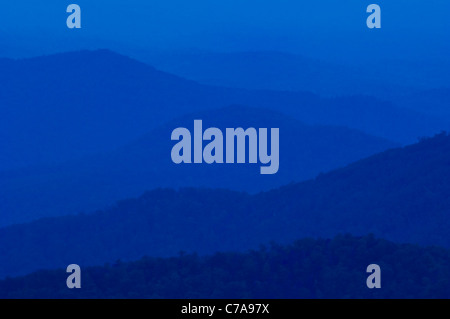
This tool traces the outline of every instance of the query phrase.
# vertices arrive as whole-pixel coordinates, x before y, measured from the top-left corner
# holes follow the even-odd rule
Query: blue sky
[[[332,0],[303,1],[299,0],[149,0],[130,0],[126,1],[110,0],[75,0],[71,1],[51,0],[42,1],[20,0],[0,4],[0,55],[25,55],[37,52],[48,53],[76,49],[103,47],[132,47],[148,49],[177,50],[195,49],[219,51],[273,50],[297,53],[323,58],[345,57],[351,60],[357,58],[368,60],[379,57],[391,57],[407,59],[430,57],[445,58],[450,53],[448,37],[450,29],[450,0],[389,0],[348,0],[344,1]],[[378,3],[382,9],[382,30],[370,30],[365,26],[366,6],[372,3]],[[82,9],[82,30],[68,30],[65,25],[67,14],[64,9],[71,3],[78,3]]]

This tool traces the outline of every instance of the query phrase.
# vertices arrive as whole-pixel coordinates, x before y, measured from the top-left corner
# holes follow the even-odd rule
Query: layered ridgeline
[[[402,107],[413,108],[417,111],[432,115],[433,116],[446,117],[450,117],[450,89],[447,83],[447,87],[441,87],[434,89],[424,90],[412,92],[408,94],[405,94],[395,98],[394,100],[397,105]],[[450,81],[446,82],[450,84]],[[447,74],[450,74],[448,71]]]
[[[300,55],[273,51],[254,51],[225,53],[205,52],[188,52],[166,53],[148,52],[144,54],[129,51],[130,53],[162,70],[207,84],[250,89],[263,89],[299,91],[307,90],[325,96],[339,96],[359,94],[389,97],[412,91],[416,87],[441,87],[443,83],[450,83],[448,72],[450,65],[441,60],[438,68],[435,61],[422,62],[419,68],[416,63],[401,61],[377,61],[370,64],[357,65],[333,63]]]
[[[341,96],[361,94],[379,97],[392,101],[395,105],[433,116],[444,117],[449,117],[450,88],[450,62],[445,60],[432,59],[418,63],[403,59],[397,60],[372,61],[368,63],[358,65],[331,63],[299,55],[281,52],[267,51],[236,52],[228,53],[201,52],[165,53],[148,52],[144,54],[129,51],[130,53],[162,70],[204,83],[230,87],[252,89],[269,89],[281,91],[307,91],[314,92],[322,96]]]
[[[290,115],[307,124],[338,125],[361,130],[369,134],[400,142],[414,142],[418,136],[428,136],[446,128],[449,122],[446,118],[434,119],[370,97],[355,96],[347,98],[325,99],[311,93],[297,92],[257,91],[207,86],[159,71],[141,62],[104,50],[67,53],[22,60],[0,59],[0,149],[0,170],[38,164],[57,163],[121,146],[173,118],[204,109],[213,109],[235,104],[273,109]]]
[[[392,82],[392,77],[381,79],[375,75],[373,65],[367,70],[360,67],[330,63],[300,55],[273,51],[250,51],[246,52],[219,53],[209,52],[192,52],[164,53],[148,52],[146,56],[134,53],[141,59],[162,70],[204,83],[229,87],[252,89],[268,89],[282,91],[310,91],[326,96],[338,96],[358,94],[376,95],[381,92],[402,88]]]
[[[317,240],[305,239],[288,246],[272,245],[268,248],[263,247],[258,250],[245,253],[220,253],[207,257],[182,254],[177,258],[159,259],[146,257],[136,262],[124,263],[119,261],[102,267],[82,268],[82,289],[68,289],[65,285],[68,274],[62,269],[50,271],[39,271],[28,276],[0,281],[0,298],[180,298],[186,299],[205,298],[255,298],[260,299],[285,298],[450,298],[450,251],[438,248],[424,248],[414,245],[398,244],[368,236],[359,238],[348,236],[338,236],[332,240]],[[366,285],[366,267],[374,262],[381,267],[381,289],[368,289]]]
[[[181,187],[198,187],[221,188],[250,192],[267,190],[282,186],[293,181],[301,181],[313,178],[320,173],[334,169],[395,146],[394,143],[346,128],[326,126],[309,126],[273,111],[237,106],[215,110],[195,113],[177,119],[148,133],[131,143],[114,151],[87,157],[81,160],[43,168],[34,168],[5,173],[0,173],[0,188],[2,192],[0,199],[0,226],[28,221],[43,217],[66,215],[103,208],[119,199],[139,196],[145,191],[160,187],[176,188]],[[260,174],[260,164],[248,164],[249,158],[247,153],[246,158],[247,164],[173,164],[170,151],[177,142],[171,140],[172,131],[179,127],[190,129],[192,140],[194,139],[194,120],[202,120],[204,130],[210,127],[218,127],[223,133],[228,128],[269,128],[280,128],[279,171],[271,176]],[[211,141],[204,141],[204,147]]]
[[[318,177],[314,180],[286,186],[279,189],[255,195],[224,190],[192,189],[171,190],[161,189],[148,192],[139,198],[122,201],[109,209],[92,214],[44,219],[28,224],[12,226],[0,230],[0,276],[19,275],[38,269],[64,267],[72,263],[83,265],[96,265],[117,260],[134,260],[144,255],[157,256],[172,256],[182,250],[187,252],[210,253],[218,251],[240,251],[273,241],[285,243],[307,236],[329,237],[339,233],[347,232],[357,235],[372,234],[395,241],[450,247],[450,237],[448,231],[450,224],[450,137],[442,134],[413,145],[387,151]]]

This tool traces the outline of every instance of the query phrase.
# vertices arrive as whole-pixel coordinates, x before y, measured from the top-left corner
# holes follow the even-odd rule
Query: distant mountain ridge
[[[241,51],[224,53],[203,51],[159,52],[129,52],[141,60],[169,73],[177,74],[204,84],[251,89],[264,89],[282,91],[309,91],[324,96],[345,96],[357,94],[368,95],[395,101],[397,97],[410,94],[419,95],[422,91],[440,88],[450,82],[449,72],[450,66],[447,60],[432,59],[417,61],[412,61],[397,59],[373,60],[371,64],[356,60],[356,64],[349,63],[327,62],[323,60],[297,54],[275,51]],[[423,101],[413,101],[413,109]],[[424,101],[428,103],[434,100],[425,98]]]
[[[359,161],[344,168],[321,175],[314,180],[288,185],[278,189],[253,195],[225,190],[195,189],[182,189],[178,190],[160,189],[148,192],[139,198],[121,201],[109,209],[92,214],[43,219],[32,223],[0,229],[0,276],[24,274],[42,268],[59,268],[75,261],[85,265],[93,265],[118,260],[134,260],[144,255],[155,256],[173,256],[181,250],[206,254],[218,251],[240,251],[273,241],[284,243],[303,237],[332,237],[339,233],[349,233],[357,235],[373,234],[393,241],[450,247],[450,237],[448,231],[450,224],[450,136],[443,134],[403,148],[393,149]]]
[[[403,107],[407,107],[416,109],[417,111],[433,115],[434,116],[443,117],[447,118],[450,117],[450,87],[441,87],[434,89],[426,90],[422,90],[408,94],[397,97],[395,100],[396,105]]]
[[[160,187],[199,187],[224,188],[241,191],[254,192],[272,189],[291,182],[314,178],[317,174],[346,165],[354,161],[396,146],[395,143],[342,127],[320,126],[309,126],[274,111],[240,106],[232,106],[221,109],[194,113],[175,119],[160,127],[151,131],[125,146],[113,151],[101,153],[59,165],[0,173],[0,186],[3,195],[0,199],[0,226],[15,223],[20,223],[43,217],[56,216],[86,212],[105,207],[118,199],[137,196],[148,190]],[[171,140],[171,132],[178,127],[185,127],[193,131],[193,124],[196,119],[203,120],[204,130],[210,127],[217,127],[224,131],[228,128],[280,128],[280,170],[274,176],[262,176],[259,172],[260,164],[183,164],[177,165],[172,162],[170,154],[176,142]]]
[[[159,125],[176,117],[198,111],[215,109],[235,104],[276,110],[311,125],[329,125],[346,126],[376,136],[403,143],[413,142],[417,137],[430,135],[448,127],[450,121],[445,118],[434,118],[409,110],[398,108],[391,104],[371,97],[355,96],[348,98],[325,99],[309,92],[282,92],[262,90],[248,90],[207,86],[159,71],[145,64],[107,50],[73,52],[20,60],[0,59],[0,147],[3,151],[0,155],[0,170],[30,166],[58,163],[79,158],[101,151],[106,151],[122,146]]]
[[[389,78],[382,79],[375,76],[365,68],[327,62],[295,54],[273,51],[249,51],[222,53],[202,51],[198,52],[158,53],[151,52],[136,54],[140,59],[153,65],[159,69],[191,79],[207,85],[215,85],[229,87],[259,90],[296,91],[309,91],[324,96],[344,96],[358,94],[381,96],[390,95],[394,93],[407,92],[410,88],[391,83]]]

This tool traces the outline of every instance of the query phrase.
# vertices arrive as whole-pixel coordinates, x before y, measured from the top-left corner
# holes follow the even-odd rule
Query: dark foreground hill
[[[320,176],[314,180],[286,186],[279,189],[255,195],[224,190],[194,189],[182,189],[178,190],[160,189],[149,192],[139,198],[121,201],[109,209],[92,214],[43,219],[32,223],[8,227],[0,230],[0,276],[24,274],[42,268],[56,268],[72,263],[94,265],[118,259],[131,260],[147,255],[154,256],[172,256],[181,250],[203,254],[219,251],[241,251],[272,241],[287,243],[301,237],[331,237],[343,232],[361,235],[371,233],[393,241],[450,247],[450,183],[450,137],[442,134],[411,146],[390,150],[355,163],[347,167]]]
[[[102,208],[120,199],[138,196],[146,190],[162,187],[174,188],[183,187],[197,187],[222,188],[241,191],[256,192],[276,188],[294,181],[301,181],[313,178],[322,172],[326,172],[395,146],[392,142],[342,127],[320,126],[310,126],[273,111],[239,106],[235,106],[211,111],[194,113],[177,119],[150,132],[126,146],[111,152],[88,157],[82,160],[40,169],[36,168],[7,173],[0,173],[0,188],[2,192],[0,199],[0,226],[26,222],[44,217],[67,215]],[[280,128],[279,171],[271,176],[260,174],[260,164],[216,164],[212,165],[204,164],[175,165],[171,159],[171,149],[177,142],[171,140],[171,132],[178,127],[187,127],[192,133],[195,119],[202,119],[204,131],[210,127],[218,127],[225,133],[227,128],[275,128]]]
[[[288,246],[271,245],[269,249],[264,247],[245,253],[220,253],[207,257],[182,254],[178,257],[165,259],[147,257],[135,262],[125,263],[118,261],[109,266],[84,268],[82,264],[81,289],[70,290],[66,286],[67,274],[64,269],[49,271],[40,271],[24,277],[0,281],[0,298],[207,298],[408,298],[450,298],[450,252],[444,249],[431,247],[427,248],[406,244],[397,244],[371,236],[361,237],[346,236],[338,236],[332,240],[319,240],[305,239]],[[366,270],[369,264],[378,264],[381,269],[381,289],[368,289],[366,285],[368,274]]]

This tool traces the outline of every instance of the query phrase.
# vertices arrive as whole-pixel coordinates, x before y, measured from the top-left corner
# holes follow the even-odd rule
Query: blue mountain
[[[164,71],[175,74],[209,85],[258,90],[297,91],[309,91],[324,96],[341,96],[361,94],[384,97],[408,92],[412,89],[406,86],[396,78],[397,73],[391,71],[388,76],[383,76],[374,66],[332,63],[300,55],[274,51],[255,51],[224,53],[206,52],[167,52],[161,53],[152,51],[139,53],[129,51],[130,53]],[[377,62],[378,67],[384,63]]]
[[[447,118],[433,118],[414,111],[395,107],[391,103],[366,96],[357,96],[327,99],[311,93],[237,89],[202,85],[158,70],[136,60],[106,50],[73,52],[20,60],[0,59],[0,149],[0,170],[44,164],[60,163],[122,146],[164,123],[174,118],[197,111],[215,109],[235,104],[276,110],[311,125],[338,125],[360,130],[372,135],[403,143],[414,142],[417,137],[435,134],[449,125]]]
[[[25,274],[43,268],[59,268],[75,262],[81,265],[97,265],[118,260],[135,260],[145,255],[162,257],[175,255],[180,251],[208,254],[218,251],[241,251],[274,241],[285,244],[302,237],[332,237],[340,233],[349,233],[357,235],[373,234],[393,241],[450,247],[449,227],[450,187],[447,181],[450,177],[450,138],[445,133],[406,147],[389,150],[356,162],[343,168],[319,176],[313,180],[287,185],[278,189],[252,195],[235,191],[192,188],[183,188],[179,190],[157,189],[146,193],[138,198],[121,201],[109,208],[94,213],[43,219],[31,223],[7,227],[0,230],[0,276]]]
[[[22,169],[0,173],[0,186],[2,190],[0,201],[0,225],[24,222],[43,217],[72,214],[104,207],[118,199],[137,196],[145,191],[160,187],[178,188],[183,187],[199,187],[222,188],[253,193],[279,187],[288,183],[301,181],[313,178],[319,174],[348,164],[354,161],[396,146],[395,143],[346,128],[329,126],[309,126],[274,111],[238,106],[232,106],[216,110],[197,112],[176,119],[151,131],[130,143],[113,151],[104,152],[62,164]],[[178,127],[185,127],[193,131],[194,119],[201,119],[205,130],[209,127],[219,127],[224,133],[227,128],[280,128],[280,170],[274,175],[260,175],[260,164],[185,164],[175,165],[171,159],[171,151],[176,142],[171,140],[171,132]]]
[[[146,298],[155,299],[170,298],[179,299],[212,298],[216,299],[227,298],[243,299],[252,298],[264,299],[317,298],[351,299],[394,298],[450,298],[450,275],[448,269],[450,262],[450,251],[436,247],[421,247],[416,245],[395,243],[369,236],[357,237],[346,235],[339,235],[332,239],[303,239],[289,245],[272,245],[243,253],[222,252],[209,256],[180,253],[178,257],[166,258],[155,258],[145,257],[138,261],[106,263],[102,266],[82,268],[82,289],[67,289],[64,284],[67,278],[67,274],[64,268],[38,271],[23,277],[0,280],[0,298],[5,299],[30,298],[69,298],[73,299],[90,298]],[[381,267],[381,289],[367,289],[365,271],[369,263],[375,263]],[[180,311],[176,308],[173,313]]]

